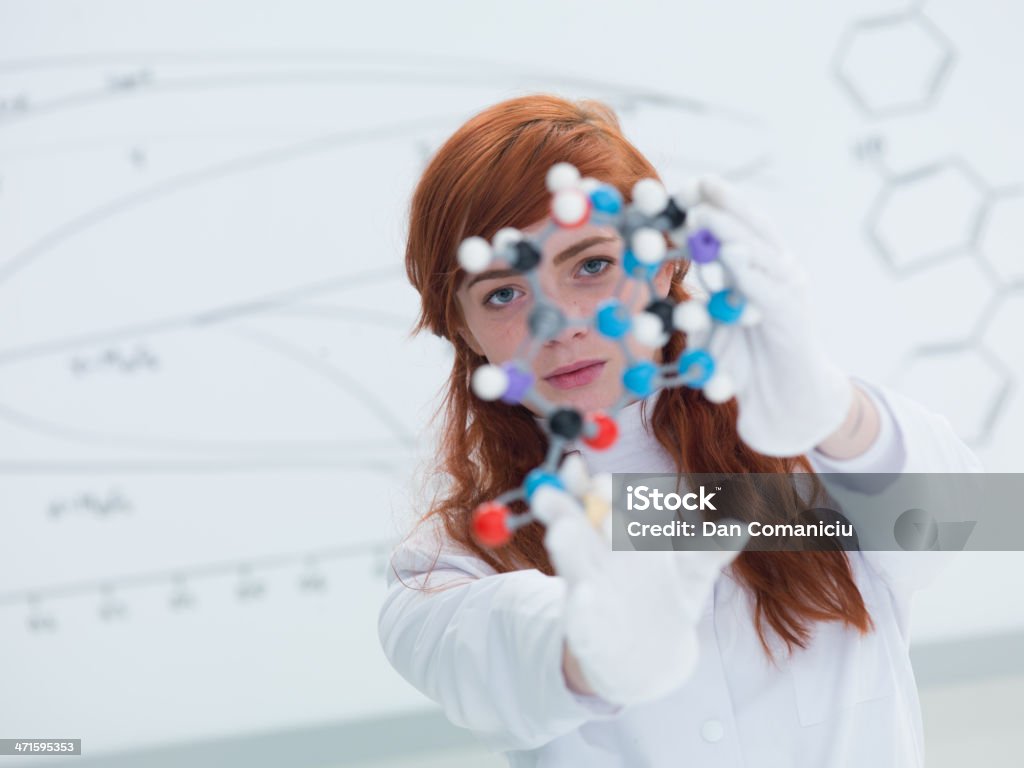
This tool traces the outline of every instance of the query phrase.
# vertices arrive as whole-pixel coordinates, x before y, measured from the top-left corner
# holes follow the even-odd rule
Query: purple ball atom
[[[506,362],[501,366],[508,376],[508,385],[506,391],[501,397],[501,401],[507,404],[519,404],[533,384],[533,377],[531,373],[523,369],[516,362]]]
[[[714,234],[707,229],[700,229],[688,238],[688,244],[690,255],[693,261],[702,264],[708,263],[714,261],[718,258],[720,246],[720,242]]]

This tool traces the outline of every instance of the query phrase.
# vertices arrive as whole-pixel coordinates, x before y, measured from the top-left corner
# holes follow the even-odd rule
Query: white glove
[[[830,360],[814,332],[815,325],[808,308],[808,282],[805,272],[777,238],[766,219],[745,207],[731,187],[717,177],[702,177],[697,184],[698,204],[691,209],[687,228],[708,227],[722,243],[720,259],[733,276],[737,288],[754,307],[756,325],[745,324],[742,318],[738,327],[716,335],[710,349],[718,368],[733,377],[739,411],[737,429],[742,440],[759,453],[771,456],[796,456],[811,450],[842,425],[853,403],[854,391],[851,379]]]
[[[589,686],[609,703],[625,705],[657,699],[679,687],[692,673],[698,654],[696,626],[719,572],[742,551],[694,551],[612,552],[610,542],[591,525],[577,501],[564,491],[545,486],[535,493],[530,507],[547,525],[545,544],[557,573],[568,582],[565,612],[566,641]]]

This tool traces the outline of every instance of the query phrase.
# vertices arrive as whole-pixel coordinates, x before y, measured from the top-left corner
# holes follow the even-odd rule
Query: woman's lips
[[[544,379],[556,388],[564,390],[584,386],[594,381],[602,373],[606,361],[585,361],[577,367],[564,373],[549,376]]]

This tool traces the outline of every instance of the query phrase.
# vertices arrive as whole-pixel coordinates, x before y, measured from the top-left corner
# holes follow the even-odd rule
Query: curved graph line
[[[308,304],[304,303],[270,310],[269,314],[280,316],[306,316],[352,323],[369,323],[379,327],[385,325],[396,328],[411,329],[415,322],[398,313],[338,305],[330,305]]]
[[[348,458],[298,457],[292,453],[282,457],[261,458],[254,457],[201,460],[140,460],[136,458],[104,460],[0,460],[0,474],[23,475],[95,475],[108,476],[112,474],[150,475],[157,474],[226,474],[249,473],[263,474],[270,472],[290,471],[315,472],[367,471],[391,476],[400,467],[403,457],[394,454],[394,443],[389,443],[389,459]]]
[[[417,132],[436,125],[450,124],[452,117],[424,119],[380,127],[333,133],[280,148],[244,155],[194,171],[174,176],[156,183],[141,191],[119,197],[72,219],[48,233],[0,266],[0,287],[33,261],[68,239],[128,210],[218,178],[225,178],[307,155],[334,150],[345,146],[374,143]]]
[[[66,108],[89,104],[104,99],[127,95],[213,88],[260,86],[277,82],[307,83],[312,80],[353,82],[415,82],[462,87],[494,86],[496,76],[512,79],[517,84],[550,87],[554,83],[672,107],[699,114],[715,114],[746,123],[760,122],[750,114],[706,101],[592,78],[534,70],[525,70],[519,65],[478,58],[419,56],[368,52],[381,55],[391,68],[370,69],[363,67],[352,71],[320,69],[281,72],[235,73],[222,76],[182,77],[173,80],[159,79],[136,87],[118,89],[109,87],[75,93],[7,118],[10,122]],[[0,74],[56,66],[81,66],[84,56],[70,58],[40,59],[0,62]],[[140,62],[151,63],[162,57],[158,54],[140,53],[129,57],[130,66],[139,68]],[[207,60],[203,55],[164,54],[188,63]],[[368,58],[367,54],[342,55],[342,59],[355,59],[357,64]],[[403,59],[411,69],[393,71],[394,61]],[[257,60],[263,56],[228,55],[231,60]],[[452,71],[428,74],[423,69],[450,66]],[[288,55],[271,54],[276,64]]]
[[[313,152],[327,151],[347,144],[394,138],[410,131],[416,132],[435,125],[446,125],[459,118],[461,115],[401,123],[383,128],[334,133],[281,148],[254,153],[158,182],[147,189],[113,200],[64,223],[18,253],[8,262],[0,265],[0,286],[39,256],[69,238],[122,211],[211,179],[225,177]],[[555,81],[606,91],[635,100],[672,107],[699,114],[719,114],[740,122],[751,123],[757,122],[750,116],[708,103],[657,92],[627,89],[591,79],[533,74],[526,74],[523,79],[549,83]],[[380,73],[362,71],[346,74],[346,81],[372,82]],[[430,76],[409,72],[392,75],[395,81],[406,82],[419,78],[429,80]],[[467,85],[465,70],[440,82],[450,85]],[[146,85],[140,93],[163,87],[158,80],[156,85]],[[493,85],[493,77],[482,77],[483,84]],[[309,81],[306,73],[302,82]],[[265,79],[256,84],[265,84]]]
[[[94,346],[142,336],[151,336],[182,330],[189,326],[208,326],[275,310],[312,297],[333,294],[382,278],[395,279],[405,275],[401,267],[381,267],[349,275],[342,275],[269,295],[215,308],[196,314],[167,317],[145,323],[127,325],[70,337],[65,337],[0,351],[0,367],[42,356],[65,353],[84,346]]]
[[[408,432],[406,428],[385,406],[380,403],[374,394],[360,385],[356,380],[340,369],[310,354],[301,348],[267,332],[254,330],[250,328],[233,328],[232,333],[273,351],[326,379],[343,389],[359,402],[396,436],[400,442],[410,448],[415,445],[415,436]]]
[[[290,457],[299,452],[311,452],[318,458],[335,456],[339,451],[353,451],[364,456],[371,447],[392,451],[396,449],[395,441],[371,441],[367,440],[351,441],[290,441],[280,440],[269,442],[253,440],[195,441],[147,438],[129,434],[125,435],[103,433],[56,424],[25,413],[0,402],[0,419],[15,427],[33,433],[76,443],[103,444],[154,450],[187,450],[191,452],[230,453],[236,457],[259,458],[260,454],[273,456]],[[407,436],[403,435],[398,447],[408,447]]]
[[[132,326],[69,340],[60,340],[13,352],[0,353],[0,365],[22,359],[61,352],[86,343],[93,344],[100,340],[108,342],[123,337],[138,337],[143,330],[148,336],[178,331],[190,325],[213,327],[242,318],[289,309],[292,304],[309,297],[331,293],[335,294],[381,278],[393,279],[399,275],[398,268],[382,268],[292,289],[184,318],[171,318],[143,326]],[[109,444],[153,450],[180,450],[221,452],[254,451],[293,455],[297,451],[315,451],[330,454],[344,450],[366,451],[375,447],[393,451],[396,445],[391,441],[271,441],[191,441],[144,438],[137,435],[113,435],[48,422],[0,403],[0,419],[27,431],[80,443]],[[388,430],[397,435],[400,446],[409,447],[416,441],[383,405],[375,402],[374,396],[345,374],[313,358],[303,358],[300,362],[319,375],[327,377],[368,408]],[[280,354],[285,342],[272,349]],[[264,337],[261,342],[265,348],[272,348]],[[297,352],[288,356],[294,361],[301,355]],[[409,322],[403,319],[402,328],[409,328]],[[301,312],[303,304],[294,304]],[[313,306],[312,309],[334,309]],[[397,317],[391,317],[392,322],[397,323]],[[305,365],[311,361],[320,365]]]
[[[50,599],[100,591],[105,592],[118,588],[147,586],[167,582],[171,583],[238,572],[242,569],[269,569],[314,561],[318,563],[364,555],[377,556],[386,552],[392,542],[381,540],[297,553],[286,553],[210,563],[173,569],[115,576],[110,578],[26,588],[0,594],[0,606],[25,601],[35,602],[44,597]]]

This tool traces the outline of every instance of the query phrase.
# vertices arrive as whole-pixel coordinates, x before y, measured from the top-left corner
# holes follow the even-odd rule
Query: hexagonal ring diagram
[[[859,108],[870,116],[881,117],[916,111],[930,106],[938,95],[955,60],[955,52],[951,43],[926,16],[916,10],[908,13],[862,20],[853,24],[847,31],[839,45],[835,60],[835,71],[837,78]]]
[[[971,249],[976,245],[989,191],[985,184],[961,161],[954,159],[926,166],[889,178],[873,204],[867,218],[867,236],[883,258],[897,274],[908,274],[944,259],[957,256]]]

